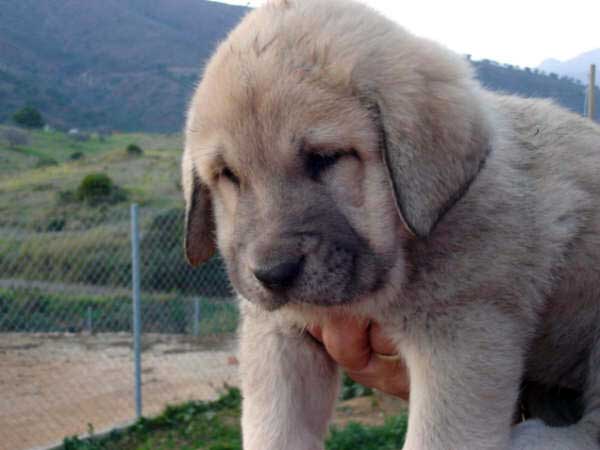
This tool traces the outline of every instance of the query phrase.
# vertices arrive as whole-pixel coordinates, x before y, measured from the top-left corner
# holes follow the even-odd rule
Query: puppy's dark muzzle
[[[303,256],[290,260],[289,260],[270,265],[257,268],[253,270],[254,275],[261,283],[264,287],[270,290],[285,290],[291,287],[302,272],[304,264],[304,257]]]

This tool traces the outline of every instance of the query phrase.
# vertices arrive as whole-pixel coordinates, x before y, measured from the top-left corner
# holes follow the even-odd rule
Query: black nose
[[[300,257],[294,260],[287,261],[270,266],[265,266],[254,270],[255,277],[267,288],[272,290],[289,288],[301,272],[304,261],[304,257]]]

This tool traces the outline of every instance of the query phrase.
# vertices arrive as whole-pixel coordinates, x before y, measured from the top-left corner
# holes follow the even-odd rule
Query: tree
[[[28,128],[42,128],[44,125],[44,121],[42,115],[37,109],[27,106],[16,112],[13,116],[13,121],[18,125]]]
[[[18,146],[23,146],[28,145],[29,139],[26,133],[22,131],[15,128],[8,128],[3,131],[3,136],[6,141],[10,147],[14,148]]]
[[[143,151],[138,145],[134,144],[129,144],[126,149],[127,154],[130,156],[141,156],[143,153]]]

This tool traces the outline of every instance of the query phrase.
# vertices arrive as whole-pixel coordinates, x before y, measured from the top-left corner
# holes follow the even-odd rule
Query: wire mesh
[[[132,338],[130,211],[126,205],[98,215],[98,219],[42,230],[0,223],[0,406],[0,450],[17,450],[47,447],[61,442],[64,437],[111,429],[135,419]],[[158,209],[140,208],[140,254],[142,337],[142,390],[145,416],[160,412],[166,405],[194,399],[213,399],[224,383],[236,383],[234,332],[237,321],[237,310],[222,262],[217,256],[197,270],[189,267],[182,256],[183,214],[181,209]]]

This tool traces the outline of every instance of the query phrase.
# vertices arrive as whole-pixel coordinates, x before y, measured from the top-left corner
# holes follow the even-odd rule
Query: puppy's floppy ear
[[[397,98],[387,90],[385,97],[379,95],[374,108],[381,131],[381,143],[384,161],[388,171],[399,211],[405,224],[414,235],[421,237],[429,235],[437,223],[444,215],[465,193],[481,169],[489,152],[490,146],[486,121],[477,102],[479,97],[473,92],[473,98],[469,98],[470,92],[448,84],[439,83],[428,85],[431,89],[412,101],[406,98]]]
[[[208,260],[214,253],[216,249],[214,238],[214,232],[215,228],[213,214],[211,197],[208,188],[202,183],[193,166],[190,166],[187,174],[184,173],[184,189],[186,200],[185,233],[185,252],[187,260],[192,266],[196,266]]]

